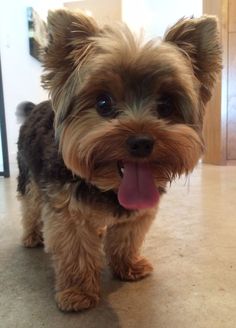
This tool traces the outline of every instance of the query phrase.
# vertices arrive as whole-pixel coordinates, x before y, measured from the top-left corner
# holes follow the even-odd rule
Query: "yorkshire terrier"
[[[159,202],[169,182],[181,175],[190,173],[198,162],[204,150],[202,129],[205,106],[211,97],[212,89],[221,67],[221,47],[216,17],[208,16],[180,20],[166,32],[162,40],[153,40],[146,42],[134,36],[125,24],[99,27],[93,19],[82,14],[63,10],[49,12],[48,20],[49,42],[43,58],[45,71],[42,78],[43,84],[50,92],[50,100],[35,106],[31,104],[24,106],[25,120],[20,130],[18,145],[18,162],[19,166],[18,191],[23,213],[23,244],[27,247],[34,247],[43,244],[51,255],[55,272],[56,303],[62,311],[77,311],[93,307],[98,303],[100,295],[100,273],[102,268],[103,248],[113,274],[122,280],[135,281],[148,276],[154,268],[139,252],[146,234],[156,214]]]

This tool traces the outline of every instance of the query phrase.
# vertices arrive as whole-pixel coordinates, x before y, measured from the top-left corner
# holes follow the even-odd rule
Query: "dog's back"
[[[45,101],[36,106],[31,103],[25,103],[25,105],[20,107],[20,115],[24,122],[21,128],[18,143],[18,157],[17,155],[19,169],[18,184],[18,191],[23,195],[25,194],[27,185],[30,181],[32,177],[37,183],[42,184],[47,181],[60,179],[60,181],[64,180],[71,179],[71,172],[66,169],[62,160],[58,153],[58,147],[54,135],[54,113],[52,109],[50,101]]]

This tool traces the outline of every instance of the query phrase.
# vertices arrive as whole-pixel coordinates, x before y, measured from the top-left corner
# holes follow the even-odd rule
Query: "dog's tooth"
[[[124,173],[124,168],[119,169],[121,170],[122,174]]]

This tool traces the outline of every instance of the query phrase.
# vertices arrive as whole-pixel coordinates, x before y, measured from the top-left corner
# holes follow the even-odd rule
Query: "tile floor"
[[[135,283],[122,283],[112,278],[108,269],[104,269],[102,276],[103,297],[99,306],[95,309],[77,314],[64,314],[59,312],[53,300],[53,275],[48,256],[40,249],[27,250],[20,246],[21,231],[19,205],[15,196],[15,176],[9,179],[0,178],[0,328],[37,328],[41,327],[58,328],[109,328],[126,328],[130,327],[141,328],[236,328],[236,167],[199,166],[193,173],[189,182],[184,179],[174,183],[162,202],[160,211],[144,245],[143,253],[153,262],[155,269],[153,275],[145,280]]]

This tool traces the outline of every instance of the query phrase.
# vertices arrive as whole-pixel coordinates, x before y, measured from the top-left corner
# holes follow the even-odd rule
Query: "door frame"
[[[3,167],[3,171],[0,171],[0,176],[8,177],[10,176],[9,161],[8,153],[7,136],[6,126],[5,113],[4,101],[3,90],[2,76],[1,63],[1,56],[0,58],[0,121],[1,137],[2,149]],[[0,155],[1,157],[1,153]]]

